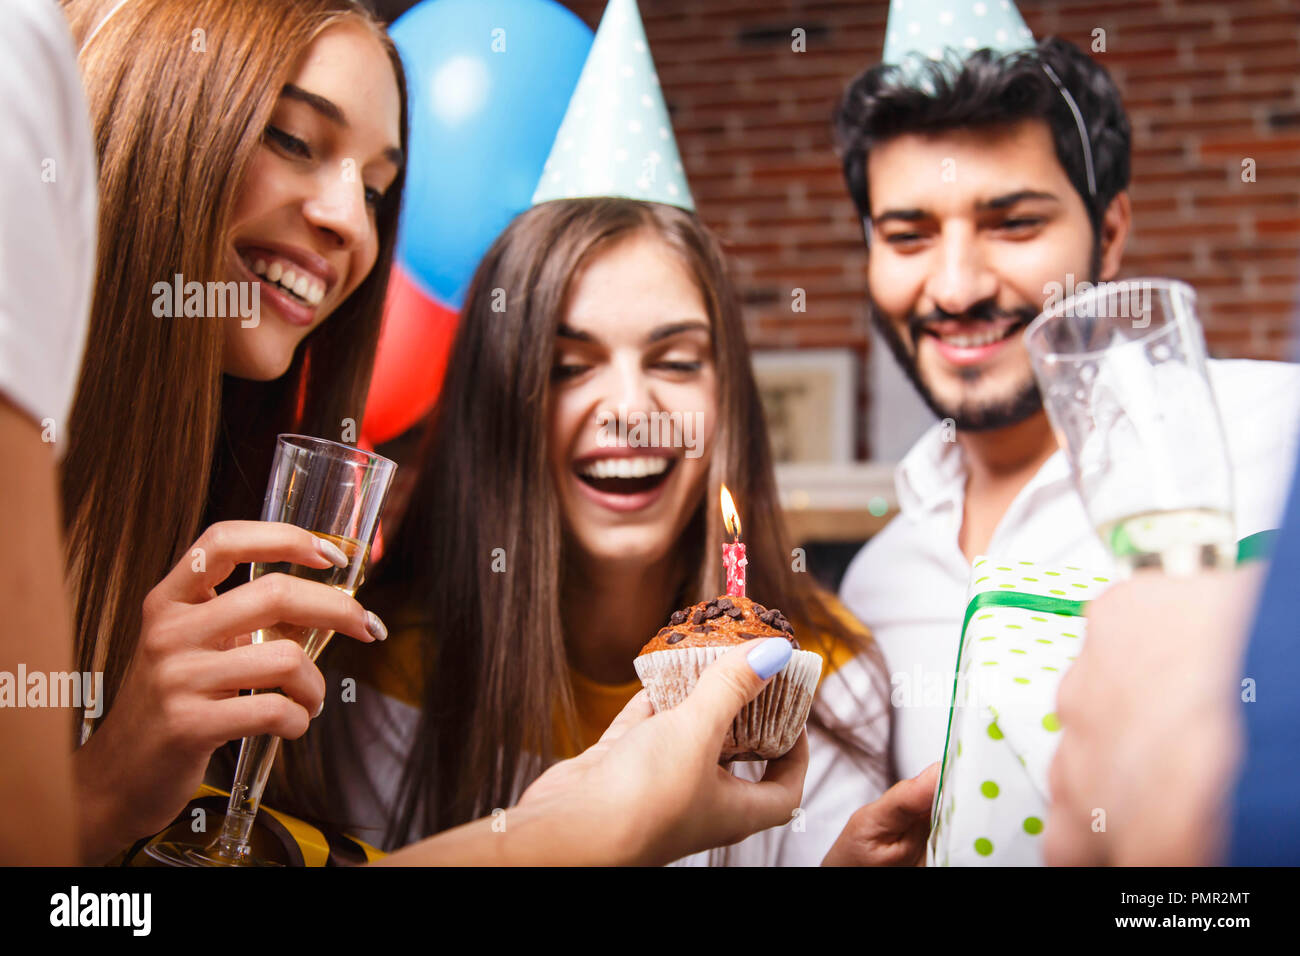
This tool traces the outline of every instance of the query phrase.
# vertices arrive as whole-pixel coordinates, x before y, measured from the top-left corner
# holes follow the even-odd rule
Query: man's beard
[[[895,359],[927,406],[939,419],[951,419],[959,430],[976,432],[1005,428],[1026,420],[1043,409],[1042,399],[1033,375],[1008,398],[984,403],[962,402],[955,405],[945,404],[922,379],[918,365],[920,340],[928,323],[955,317],[936,310],[924,316],[908,315],[905,335],[912,340],[909,352],[904,336],[886,316],[868,292],[868,301],[872,322],[890,349]],[[982,303],[962,314],[960,318],[990,321],[1001,319],[1013,319],[1018,323],[1011,335],[1017,335],[1039,312],[1029,307],[1002,311],[988,303]],[[974,383],[985,373],[980,368],[963,368],[958,373],[964,382]]]

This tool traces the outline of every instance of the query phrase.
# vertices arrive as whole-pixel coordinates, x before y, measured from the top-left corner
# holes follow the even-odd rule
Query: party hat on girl
[[[606,196],[622,197],[668,204],[695,211],[636,0],[610,0],[597,30],[595,38],[532,200],[534,205],[551,200]]]

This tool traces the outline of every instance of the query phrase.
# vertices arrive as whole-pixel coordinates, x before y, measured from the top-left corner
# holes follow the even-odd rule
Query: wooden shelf
[[[816,464],[777,464],[776,471],[786,527],[791,540],[797,544],[810,541],[864,541],[880,531],[898,512],[893,479],[895,464],[891,462],[851,462]]]
[[[864,510],[839,510],[787,509],[783,514],[790,541],[797,545],[809,542],[864,541],[878,533],[895,515],[897,511],[889,511],[885,515],[877,517]]]

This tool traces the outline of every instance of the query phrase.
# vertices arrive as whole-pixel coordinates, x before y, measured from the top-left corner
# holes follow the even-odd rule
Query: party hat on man
[[[910,75],[917,75],[927,61],[943,60],[954,50],[962,59],[973,51],[984,48],[1003,54],[1034,48],[1034,39],[1014,3],[1007,0],[891,0],[882,59],[885,64],[898,66]]]
[[[898,69],[902,82],[930,94],[934,92],[930,67],[934,62],[961,63],[975,50],[988,49],[1000,55],[1036,50],[1036,41],[1012,0],[890,0],[882,62]],[[1044,62],[1041,68],[1057,88],[1071,112],[1079,134],[1090,196],[1097,192],[1091,144],[1084,119],[1074,98],[1050,66]]]
[[[695,211],[636,0],[610,0],[532,199],[534,205],[551,200],[605,196],[623,197],[668,204]]]

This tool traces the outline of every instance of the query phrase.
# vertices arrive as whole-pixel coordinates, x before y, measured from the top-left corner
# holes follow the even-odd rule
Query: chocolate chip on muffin
[[[671,646],[680,647],[726,645],[765,637],[778,636],[788,639],[795,648],[800,647],[794,636],[794,628],[778,609],[764,607],[741,596],[723,596],[674,611],[670,617],[670,627],[661,630],[643,651],[661,649]],[[672,628],[681,628],[683,633],[679,633]]]

